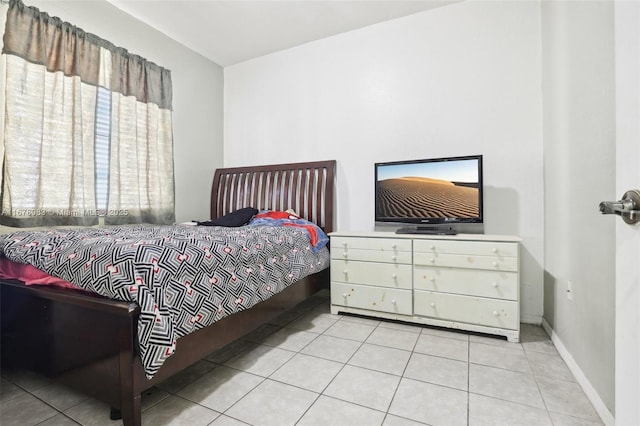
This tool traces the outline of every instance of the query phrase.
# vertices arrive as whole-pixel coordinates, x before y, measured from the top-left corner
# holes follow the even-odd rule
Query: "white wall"
[[[223,76],[221,67],[187,48],[147,25],[131,17],[104,0],[82,1],[25,0],[25,4],[36,7],[49,14],[60,18],[158,64],[172,71],[175,188],[176,194],[176,221],[181,222],[196,219],[205,219],[209,217],[209,203],[213,172],[223,163],[222,122]],[[6,4],[2,7],[6,14]]]
[[[543,210],[540,29],[539,3],[535,2],[473,2],[461,3],[383,23],[318,41],[225,68],[225,103],[224,136],[225,166],[333,159],[338,161],[337,229],[342,230],[373,230],[373,162],[477,154],[484,154],[486,234],[517,234],[524,239],[521,288],[523,321],[540,323],[543,308],[542,273]]]
[[[615,218],[602,216],[598,209],[599,201],[616,199],[621,195],[615,192],[615,85],[613,1],[576,2],[544,1],[542,7],[544,113],[545,223],[544,248],[545,268],[544,317],[588,381],[582,385],[588,393],[593,389],[610,412],[614,412],[615,326]],[[568,300],[567,285],[572,282],[572,300]]]

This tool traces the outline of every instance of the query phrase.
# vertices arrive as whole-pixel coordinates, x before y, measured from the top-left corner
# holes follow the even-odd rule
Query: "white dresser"
[[[510,236],[497,236],[481,234],[460,234],[452,236],[397,234],[390,232],[335,232],[331,234],[331,313],[346,312],[500,335],[513,342],[519,342],[519,238]]]

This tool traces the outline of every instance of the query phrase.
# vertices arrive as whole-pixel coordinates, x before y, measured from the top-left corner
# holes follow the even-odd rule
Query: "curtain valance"
[[[99,85],[125,96],[135,96],[139,102],[155,104],[164,109],[172,109],[172,88],[170,71],[156,64],[115,45],[110,42],[50,15],[34,7],[27,6],[20,0],[10,0],[4,39],[3,53],[18,56],[31,63],[43,65],[50,72],[62,72],[67,76],[77,76],[86,84]],[[102,48],[110,52],[111,64],[104,64]],[[100,78],[102,73],[111,78]]]

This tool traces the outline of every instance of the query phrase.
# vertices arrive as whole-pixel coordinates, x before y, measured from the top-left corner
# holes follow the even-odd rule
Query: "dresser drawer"
[[[410,239],[378,238],[337,237],[331,237],[331,248],[338,251],[354,249],[360,249],[377,251],[400,252],[411,252],[412,248],[412,243]]]
[[[332,258],[330,271],[331,281],[340,282],[351,284],[364,284],[373,286],[395,288],[412,289],[412,265],[380,263],[337,260]]]
[[[452,254],[477,255],[482,256],[494,256],[499,258],[508,257],[518,257],[518,244],[505,242],[479,241],[458,241],[436,240],[414,240],[414,252],[417,252],[441,254],[445,253]]]
[[[501,271],[477,270],[450,268],[442,268],[423,266],[414,266],[414,289],[486,297],[518,301],[518,276],[517,272]]]
[[[518,271],[518,259],[514,257],[503,257],[474,255],[452,254],[424,253],[414,253],[414,264],[419,265],[439,267],[450,267],[463,268],[482,269],[500,271]]]
[[[352,260],[356,260],[374,262],[397,263],[404,264],[411,264],[412,260],[412,256],[411,252],[387,250],[381,250],[349,249],[334,248],[332,245],[331,250],[331,255],[332,259]]]
[[[356,285],[331,282],[331,304],[335,305],[406,315],[412,315],[412,291],[408,290]]]
[[[474,297],[425,291],[414,290],[414,314],[437,319],[475,324],[506,329],[519,330],[519,315],[518,302]]]

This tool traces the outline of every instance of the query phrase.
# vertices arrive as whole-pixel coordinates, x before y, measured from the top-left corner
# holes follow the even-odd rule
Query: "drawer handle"
[[[435,302],[431,302],[430,305],[433,309],[434,308],[436,307],[436,303]]]
[[[436,259],[435,258],[431,258],[430,261],[431,263],[435,263]]]
[[[493,282],[492,286],[497,289],[499,285],[497,282]]]
[[[397,247],[396,243],[395,245],[394,243],[391,247],[395,250]]]
[[[344,298],[346,298],[348,296],[347,293],[343,293],[342,296]]]
[[[392,298],[391,303],[395,305],[396,304],[396,300],[394,298],[393,300]]]
[[[493,264],[492,265],[496,268],[500,267],[499,266],[499,263],[495,261],[491,263]]]
[[[435,277],[429,277],[429,278],[428,280],[433,283],[434,281],[435,283]]]
[[[391,257],[391,260],[396,261],[397,259],[397,255],[396,257],[395,255]]]
[[[430,249],[434,251],[435,251],[436,247],[435,245],[431,245]]]
[[[345,269],[343,272],[344,275],[348,275],[348,270]]]
[[[392,274],[392,277],[395,281],[397,278],[397,274],[393,273],[395,274]]]
[[[343,248],[344,246],[346,248],[348,245],[347,241],[346,243],[345,241],[343,244]]]
[[[494,316],[499,317],[500,315],[498,311],[496,310],[494,310],[493,313]]]
[[[344,258],[347,258],[348,257],[348,253],[346,252],[344,252],[343,255]]]
[[[492,251],[495,255],[496,254],[498,253],[498,249],[497,248],[493,248]]]

